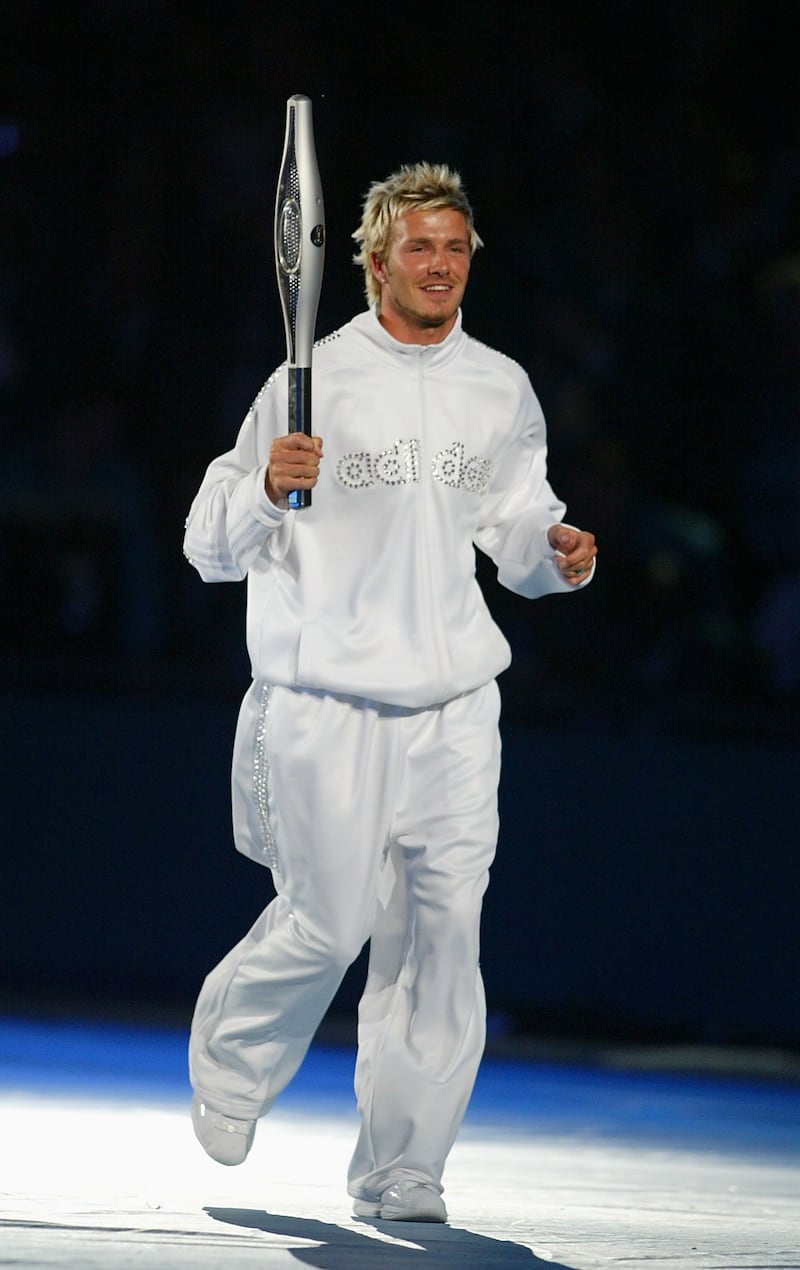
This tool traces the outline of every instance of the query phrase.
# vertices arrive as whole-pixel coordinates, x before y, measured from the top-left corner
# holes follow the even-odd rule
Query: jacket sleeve
[[[291,514],[286,508],[272,503],[265,491],[265,477],[271,442],[286,426],[277,409],[276,380],[284,381],[278,371],[262,390],[243,422],[234,448],[211,462],[191,507],[186,522],[183,546],[184,554],[206,582],[243,580],[253,562],[270,538]]]
[[[565,504],[557,498],[548,481],[546,427],[540,405],[525,375],[512,438],[500,454],[490,487],[483,501],[475,542],[497,565],[499,583],[528,599],[555,592],[571,592],[585,585],[588,579],[577,587],[565,580],[555,563],[555,553],[548,540],[547,531],[554,524],[564,523]]]

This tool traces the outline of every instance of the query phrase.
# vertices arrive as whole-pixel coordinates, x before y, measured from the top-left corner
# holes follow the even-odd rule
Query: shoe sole
[[[381,1219],[391,1221],[401,1221],[419,1223],[446,1223],[447,1219],[446,1214],[435,1213],[430,1210],[413,1211],[394,1209],[385,1206],[381,1211]]]
[[[362,1200],[355,1200],[353,1207],[353,1213],[355,1217],[392,1221],[422,1222],[444,1224],[447,1220],[446,1211],[431,1208],[414,1210],[400,1208]]]
[[[380,1218],[381,1214],[381,1208],[380,1204],[362,1200],[355,1200],[353,1206],[353,1213],[355,1217],[370,1218]]]

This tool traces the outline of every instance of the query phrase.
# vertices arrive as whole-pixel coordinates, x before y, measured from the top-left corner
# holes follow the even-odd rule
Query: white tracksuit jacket
[[[474,542],[497,563],[499,582],[526,597],[575,589],[561,578],[545,533],[566,511],[547,481],[545,422],[525,372],[511,359],[468,337],[459,320],[443,342],[429,346],[403,344],[387,334],[373,309],[358,316],[315,346],[313,369],[313,428],[323,439],[324,453],[311,507],[296,512],[271,504],[263,484],[273,438],[287,432],[287,381],[283,366],[269,379],[246,416],[234,448],[211,463],[188,515],[184,545],[185,554],[206,581],[248,579],[247,642],[254,678],[268,683],[325,690],[411,708],[440,703],[488,682],[510,664],[510,648],[489,613],[475,577]]]

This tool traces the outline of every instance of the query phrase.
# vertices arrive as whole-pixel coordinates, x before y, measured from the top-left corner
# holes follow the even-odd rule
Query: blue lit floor
[[[206,1158],[190,1133],[184,1034],[166,1029],[0,1019],[0,1265],[115,1270],[135,1266],[216,1268],[314,1266],[327,1270],[396,1267],[619,1267],[655,1270],[800,1267],[800,1083],[487,1059],[445,1177],[450,1226],[353,1223],[343,1181],[357,1126],[351,1090],[353,1053],[345,1048],[317,1046],[270,1117],[260,1124],[252,1154],[239,1169],[223,1169]]]

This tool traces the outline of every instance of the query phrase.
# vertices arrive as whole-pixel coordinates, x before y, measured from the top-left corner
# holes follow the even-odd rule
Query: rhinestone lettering
[[[478,495],[484,495],[489,487],[494,471],[494,465],[490,459],[474,456],[465,460],[465,448],[463,442],[454,442],[449,446],[439,451],[433,459],[432,472],[435,479],[452,488],[461,488]]]
[[[272,693],[272,685],[262,683],[255,738],[253,774],[253,794],[262,833],[264,862],[272,870],[280,873],[277,846],[269,814],[270,776],[270,765],[266,745],[266,729]]]
[[[415,439],[400,439],[392,446],[376,454],[366,451],[347,453],[339,460],[336,467],[336,475],[342,483],[350,488],[361,489],[377,484],[392,486],[417,483],[419,479],[419,441]]]

